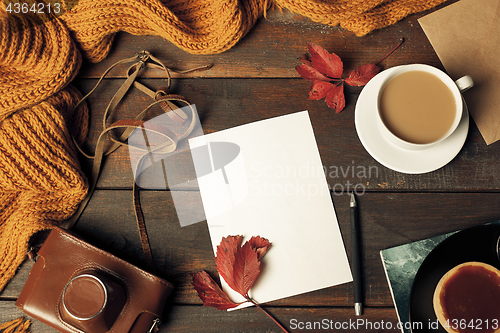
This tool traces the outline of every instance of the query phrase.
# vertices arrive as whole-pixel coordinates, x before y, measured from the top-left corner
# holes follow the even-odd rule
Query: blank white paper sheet
[[[245,241],[254,236],[260,236],[268,239],[273,245],[262,260],[260,275],[248,294],[257,302],[263,303],[353,281],[347,256],[323,168],[308,111],[304,111],[252,123],[194,138],[189,140],[190,149],[206,145],[207,156],[201,161],[194,161],[200,190],[214,252],[224,236],[243,235]],[[244,300],[240,295],[230,289],[221,278],[224,289],[234,301],[240,302]]]

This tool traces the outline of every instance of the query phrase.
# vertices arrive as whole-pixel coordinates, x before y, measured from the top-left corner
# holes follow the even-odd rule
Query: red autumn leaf
[[[333,83],[317,80],[312,83],[310,88],[309,95],[309,100],[318,100],[326,97],[327,92],[333,87]]]
[[[245,299],[255,305],[274,321],[284,332],[288,332],[284,326],[282,325],[262,307],[248,295],[248,291],[252,286],[260,273],[260,261],[272,244],[266,239],[259,236],[253,237],[241,247],[242,236],[229,236],[222,239],[221,243],[217,248],[216,262],[219,273],[222,277],[223,272],[229,279],[224,278],[231,288],[242,295]],[[219,310],[226,310],[237,306],[243,303],[234,303],[229,297],[205,271],[202,271],[192,275],[194,287],[205,306],[215,307]]]
[[[253,237],[241,247],[242,240],[242,236],[229,236],[223,238],[220,244],[217,248],[216,258],[215,259],[218,271],[229,287],[245,297],[248,290],[256,279],[260,272],[260,264],[259,260],[263,257],[271,245],[267,239],[260,237]]]
[[[231,300],[227,295],[208,274],[206,271],[201,271],[195,274],[192,274],[193,281],[192,283],[199,296],[203,302],[205,306],[215,307],[219,310],[226,310],[237,306],[242,303],[236,303]]]
[[[331,78],[341,78],[343,70],[343,64],[339,56],[334,53],[330,53],[319,46],[313,43],[308,43],[308,48],[311,55],[311,61],[313,66],[321,73]]]
[[[242,236],[229,236],[223,238],[220,244],[217,248],[216,259],[215,257],[218,272],[230,287],[248,300],[249,300],[248,292],[260,273],[260,260],[265,254],[272,244],[266,239],[259,236],[253,237],[242,246]],[[225,309],[240,305],[231,300],[210,277],[205,271],[193,275],[193,285],[206,306],[212,306],[221,309]]]
[[[304,56],[299,58],[298,60],[302,62],[302,65],[298,66],[295,67],[296,70],[302,78],[311,81],[320,80],[324,81],[328,81],[332,80],[321,73],[315,68],[313,66],[311,62],[307,58],[305,54]]]
[[[362,86],[368,83],[375,75],[379,73],[381,68],[374,64],[369,63],[359,67],[351,72],[348,78],[344,80],[348,84],[352,86]]]
[[[269,249],[271,247],[271,243],[265,238],[258,236],[253,236],[248,242],[253,249],[256,250],[258,257],[259,262]]]
[[[338,113],[342,111],[345,106],[345,100],[343,90],[343,84],[338,84],[330,89],[327,93],[325,100],[328,106],[336,111],[334,113]]]
[[[295,67],[296,70],[302,78],[311,81],[319,80],[326,81],[330,81],[330,79],[322,74],[317,70],[313,67],[305,63],[303,64]]]
[[[240,248],[242,241],[243,237],[239,235],[237,236],[229,236],[222,239],[220,244],[217,248],[215,262],[216,260],[217,269],[219,273],[230,287],[234,290],[236,290],[234,283],[234,268],[236,257],[237,252]]]
[[[246,296],[250,288],[260,273],[260,263],[258,259],[257,253],[251,246],[247,241],[242,247],[238,249],[234,265],[234,282],[235,288],[232,288],[237,292],[244,296]]]
[[[384,57],[374,64],[367,64],[360,67],[350,73],[347,79],[342,79],[343,68],[343,64],[340,58],[334,53],[330,53],[314,43],[308,43],[308,49],[311,56],[311,61],[305,56],[298,59],[303,65],[296,66],[297,72],[305,79],[313,82],[309,91],[309,99],[314,100],[325,98],[328,106],[334,109],[338,114],[345,106],[345,99],[343,91],[343,81],[352,86],[362,86],[368,83],[382,69],[377,65],[384,60],[403,44],[404,39],[403,37],[398,45],[397,45],[388,53]]]

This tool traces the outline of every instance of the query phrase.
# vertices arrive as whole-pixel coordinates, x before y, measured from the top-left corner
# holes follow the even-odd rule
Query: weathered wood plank
[[[322,329],[329,332],[346,332],[349,324],[359,323],[359,326],[351,326],[355,332],[386,332],[390,331],[387,327],[392,326],[393,333],[398,322],[394,309],[382,308],[367,308],[362,318],[355,318],[353,308],[341,308],[323,307],[299,309],[295,308],[268,307],[266,308],[287,330],[295,332],[305,332],[318,331]],[[167,313],[166,322],[160,332],[185,332],[215,332],[219,333],[242,332],[273,332],[278,333],[283,331],[258,309],[252,308],[229,312],[215,310],[210,308],[196,307],[174,307],[171,312]],[[381,329],[382,319],[386,324],[385,329]]]
[[[477,190],[486,191],[500,189],[500,165],[497,161],[500,153],[500,144],[486,145],[473,121],[464,147],[449,164],[433,172],[420,175],[408,175],[393,171],[383,166],[367,153],[358,138],[354,124],[354,110],[361,88],[355,87],[346,87],[346,109],[337,115],[322,101],[307,101],[309,82],[301,79],[174,79],[174,92],[183,95],[196,105],[204,132],[210,133],[260,120],[304,110],[309,112],[323,164],[328,172],[328,182],[332,188],[338,184],[345,188],[349,184],[362,184],[365,189],[428,191],[426,190],[448,191]],[[121,148],[108,158],[104,166],[99,184],[99,188],[130,188],[133,180],[127,149]],[[88,150],[91,151],[102,128],[102,117],[107,104],[124,80],[105,80],[88,101],[92,109],[92,123]],[[109,120],[108,125],[117,120],[134,117],[150,103],[149,97],[133,89]],[[76,82],[82,91],[88,92],[96,81],[84,79]],[[143,83],[153,88],[160,88],[163,84],[163,80],[145,79]],[[158,115],[158,111],[152,111],[151,116]]]
[[[380,250],[471,226],[494,221],[500,219],[500,193],[390,193],[368,192],[358,197],[360,212],[363,252],[363,269],[366,293],[364,302],[369,306],[392,306],[392,301],[379,255]],[[148,231],[158,274],[174,284],[176,288],[171,298],[174,304],[201,304],[200,300],[191,285],[190,273],[206,269],[213,277],[217,276],[206,222],[202,222],[186,227],[180,227],[170,193],[165,191],[142,191],[141,197]],[[95,194],[75,230],[93,244],[141,267],[143,263],[140,243],[133,210],[131,191],[98,190]],[[272,305],[291,306],[313,305],[318,306],[349,306],[352,302],[352,283],[341,285],[273,302]],[[334,196],[333,200],[348,255],[350,255],[350,229],[348,196]],[[3,298],[16,298],[24,284],[30,265],[22,265],[18,274],[2,293]]]
[[[356,332],[394,332],[398,321],[395,311],[390,308],[366,308],[362,317],[355,317],[353,308],[317,307],[300,309],[296,308],[276,307],[265,307],[285,328],[295,332],[310,332],[315,327],[330,332],[344,332],[350,329]],[[195,332],[214,333],[224,333],[243,332],[247,333],[282,332],[274,322],[263,313],[255,308],[249,308],[228,312],[200,306],[176,306],[168,306],[164,312],[163,322],[159,332],[191,333]],[[10,321],[24,315],[15,307],[12,301],[0,301],[0,322]],[[52,333],[59,332],[32,318],[31,333]]]

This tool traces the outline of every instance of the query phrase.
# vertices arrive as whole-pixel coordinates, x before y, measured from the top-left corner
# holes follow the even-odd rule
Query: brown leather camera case
[[[29,315],[62,332],[82,333],[120,332],[139,333],[154,332],[158,329],[155,324],[162,315],[165,303],[173,287],[171,283],[157,277],[85,242],[70,232],[56,227],[51,232],[38,253],[37,260],[15,305]]]

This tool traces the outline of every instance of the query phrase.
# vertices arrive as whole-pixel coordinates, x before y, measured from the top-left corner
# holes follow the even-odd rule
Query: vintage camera
[[[29,315],[62,332],[81,333],[102,333],[109,332],[150,333],[157,332],[164,306],[173,286],[169,283],[85,242],[74,234],[56,227],[51,232],[38,252],[37,260],[15,305]]]

